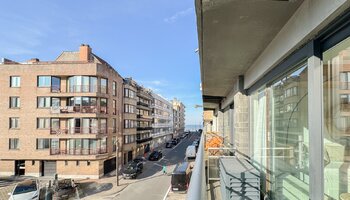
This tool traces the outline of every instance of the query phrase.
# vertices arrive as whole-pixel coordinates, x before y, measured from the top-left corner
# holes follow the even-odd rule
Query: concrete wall
[[[234,103],[235,101],[233,114],[234,116],[234,145],[240,153],[241,153],[247,156],[250,156],[250,145],[249,124],[249,97],[240,93],[237,93],[234,98]]]
[[[350,1],[346,0],[305,0],[302,4],[290,19],[262,53],[249,68],[244,75],[244,87],[248,88],[260,78],[288,55],[314,36],[332,20],[345,10],[350,7]]]

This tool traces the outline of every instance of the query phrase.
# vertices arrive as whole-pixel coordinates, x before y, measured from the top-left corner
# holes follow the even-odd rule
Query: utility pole
[[[116,142],[116,183],[118,187],[119,185],[119,139],[117,139]]]

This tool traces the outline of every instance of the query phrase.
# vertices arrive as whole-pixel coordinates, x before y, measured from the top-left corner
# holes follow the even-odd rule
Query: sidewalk
[[[160,176],[164,176],[161,170],[155,170],[155,165],[161,168],[157,162],[147,161],[144,164],[144,168],[143,173],[140,174],[137,179],[123,179],[122,175],[119,175],[119,186],[116,186],[116,180],[115,171],[112,172],[107,176],[97,180],[85,180],[79,181],[79,184],[89,183],[94,182],[96,187],[91,190],[98,191],[94,194],[91,194],[85,197],[80,198],[84,200],[107,199],[114,199],[121,192],[127,187],[131,184],[141,181],[144,181],[156,177]],[[163,154],[163,158],[167,153],[173,149],[172,147],[168,149],[163,147],[158,147],[153,150],[161,150]],[[107,187],[108,189],[104,191],[99,190],[100,187]],[[174,166],[169,166],[168,170],[172,170]],[[150,153],[148,151],[145,158],[147,159]]]

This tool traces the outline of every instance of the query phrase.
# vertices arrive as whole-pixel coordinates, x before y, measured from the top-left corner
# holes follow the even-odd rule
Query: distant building
[[[123,145],[122,149],[123,153],[123,164],[125,164],[131,161],[136,155],[136,145],[137,123],[137,98],[136,93],[137,95],[137,85],[135,81],[134,82],[131,78],[127,78],[125,79],[124,79],[123,112]]]
[[[185,129],[185,107],[183,103],[177,99],[175,97],[175,99],[171,101],[171,102],[173,106],[173,127],[174,137],[178,137],[180,133],[181,134],[184,133]]]
[[[157,94],[153,92],[151,92],[151,94],[153,98],[152,107],[153,120],[152,129],[153,127],[152,137],[153,139],[151,143],[151,148],[156,148],[173,137],[173,110],[172,105],[169,101]]]
[[[136,140],[137,146],[137,152],[140,156],[141,155],[150,151],[150,144],[152,140],[152,122],[153,120],[151,104],[152,105],[153,98],[149,89],[145,88],[142,86],[138,85],[137,88],[137,136]]]

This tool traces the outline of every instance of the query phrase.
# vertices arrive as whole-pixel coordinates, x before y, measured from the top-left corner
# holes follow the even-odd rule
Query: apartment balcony
[[[58,106],[53,106],[55,107],[51,107],[51,114],[58,114],[81,113],[98,113],[98,111],[102,111],[102,113],[106,113],[107,112],[107,108],[102,106],[100,110],[97,106]]]
[[[107,134],[107,130],[106,128],[102,128],[80,127],[73,127],[75,128],[61,129],[57,129],[51,128],[50,130],[50,134],[52,135],[69,134]]]
[[[69,150],[63,149],[65,150],[52,148],[50,150],[50,155],[75,155],[79,156],[86,155],[93,155],[106,154],[107,152],[107,148],[89,149],[67,149]]]
[[[143,115],[139,114],[138,113],[137,118],[140,119],[148,120],[148,121],[153,119],[153,117],[149,115]]]
[[[152,127],[148,126],[144,126],[146,127],[137,127],[137,131],[150,130],[152,130]]]
[[[147,137],[149,138],[140,139],[136,139],[136,143],[139,144],[140,144],[151,141],[153,138],[151,137]]]
[[[147,110],[152,110],[152,109],[149,104],[148,104],[141,102],[137,102],[137,108]]]
[[[140,105],[145,107],[149,107],[149,104],[142,102],[137,102],[137,105]]]

